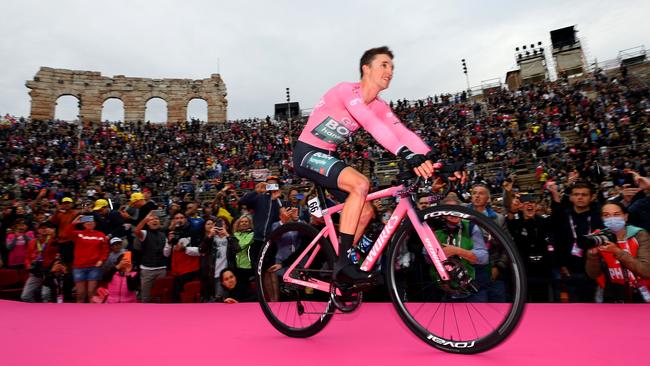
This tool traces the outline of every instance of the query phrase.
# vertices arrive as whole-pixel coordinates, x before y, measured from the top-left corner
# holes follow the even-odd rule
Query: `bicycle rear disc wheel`
[[[319,232],[313,227],[304,223],[289,223],[279,227],[271,233],[268,240],[262,248],[256,276],[258,299],[265,316],[276,329],[287,336],[301,338],[309,337],[317,333],[325,327],[332,317],[335,308],[330,298],[329,287],[326,292],[283,280],[284,274],[299,257],[316,237]],[[308,282],[318,280],[330,283],[332,279],[332,270],[334,262],[334,252],[329,242],[322,237],[289,274],[290,277]],[[282,268],[274,272],[269,272],[270,267],[277,263],[282,264]]]
[[[429,345],[446,352],[468,354],[478,353],[491,349],[505,340],[517,326],[524,311],[527,287],[522,261],[510,236],[491,219],[484,215],[465,207],[453,205],[439,205],[422,211],[426,224],[433,230],[439,241],[452,237],[451,243],[464,242],[465,246],[483,240],[487,244],[489,259],[487,264],[479,265],[460,260],[460,265],[467,274],[474,279],[473,283],[478,289],[466,291],[439,281],[437,272],[421,240],[411,225],[404,225],[396,234],[389,252],[388,281],[391,298],[400,317],[415,334]],[[454,227],[465,232],[453,231]]]

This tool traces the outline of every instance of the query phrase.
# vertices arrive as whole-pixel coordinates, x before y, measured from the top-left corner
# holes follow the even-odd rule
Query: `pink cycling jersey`
[[[361,126],[367,131],[387,150],[394,154],[404,147],[418,154],[425,154],[431,150],[418,136],[403,125],[385,102],[378,97],[367,104],[364,103],[360,93],[360,83],[350,83],[344,82],[338,84],[327,92],[313,110],[305,127],[299,137],[300,141],[319,148],[335,152],[337,146],[346,139]]]

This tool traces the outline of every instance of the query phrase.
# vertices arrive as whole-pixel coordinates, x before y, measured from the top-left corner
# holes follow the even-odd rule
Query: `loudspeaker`
[[[573,26],[557,29],[550,32],[553,48],[559,48],[572,45],[576,43],[576,39],[575,35],[576,31]]]

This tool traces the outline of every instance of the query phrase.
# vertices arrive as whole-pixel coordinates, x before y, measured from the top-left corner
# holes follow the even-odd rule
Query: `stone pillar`
[[[81,97],[81,105],[80,114],[84,123],[101,123],[102,99],[100,95],[96,92],[88,91],[83,93]]]
[[[142,97],[134,93],[125,94],[123,101],[124,109],[124,116],[125,122],[133,122],[140,121],[145,122],[145,103]]]
[[[55,101],[51,94],[37,89],[32,89],[29,94],[31,97],[31,108],[30,113],[32,120],[39,121],[53,120],[55,112]]]
[[[176,123],[187,120],[187,108],[186,99],[182,96],[172,96],[167,102],[167,112],[168,116],[167,121],[172,123]]]
[[[218,103],[208,102],[208,121],[213,123],[218,122],[225,122],[227,118],[226,109],[223,103]]]

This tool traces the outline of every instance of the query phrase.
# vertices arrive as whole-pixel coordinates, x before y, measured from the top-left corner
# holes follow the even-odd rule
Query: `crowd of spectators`
[[[289,124],[268,118],[231,121],[224,124],[207,124],[195,121],[174,124],[128,123],[101,123],[82,126],[62,121],[38,122],[7,116],[0,125],[0,198],[3,204],[0,243],[2,266],[31,271],[22,299],[26,301],[55,300],[55,294],[63,295],[65,301],[112,301],[108,291],[95,288],[124,290],[125,295],[137,288],[140,302],[154,301],[151,291],[154,281],[173,275],[173,299],[181,302],[183,290],[192,281],[201,281],[200,301],[237,301],[232,293],[249,301],[248,285],[253,275],[255,252],[274,222],[290,220],[312,220],[303,204],[311,193],[292,173],[290,153],[300,128],[289,129]],[[629,178],[629,170],[646,177],[648,170],[650,96],[648,90],[599,73],[578,83],[554,82],[524,87],[514,92],[498,89],[485,94],[481,103],[464,94],[436,96],[416,101],[398,100],[389,104],[406,124],[421,135],[443,161],[462,168],[468,179],[458,190],[470,201],[478,182],[490,199],[483,207],[510,219],[500,224],[515,231],[526,225],[516,221],[532,209],[542,218],[571,208],[562,198],[563,189],[570,198],[577,180],[588,184],[595,224],[599,219],[599,206],[612,199],[632,209],[631,222],[648,230],[648,191]],[[341,158],[372,175],[375,162],[392,158],[363,131],[342,146]],[[567,276],[568,266],[555,264],[545,272],[548,294],[532,297],[540,301],[561,301],[568,290],[552,287],[554,277]],[[518,188],[514,167],[524,165],[536,174],[535,184]],[[79,254],[74,243],[92,237],[96,252]],[[280,192],[266,192],[265,180],[285,184]],[[567,144],[560,133],[572,130],[577,137],[576,144]],[[290,200],[299,212],[288,212],[279,201]],[[46,280],[34,263],[57,275]],[[590,301],[595,295],[588,294],[570,301]],[[571,269],[582,268],[582,280],[588,281],[583,262]],[[379,202],[379,211],[391,210],[386,202]],[[537,191],[534,197],[518,191]],[[256,218],[264,216],[264,226]],[[131,302],[136,296],[123,296]]]

